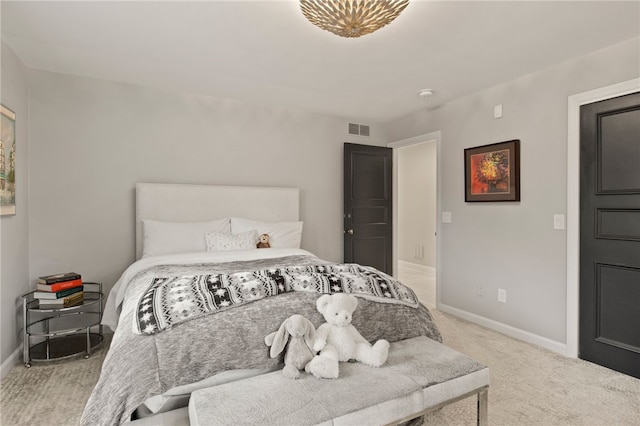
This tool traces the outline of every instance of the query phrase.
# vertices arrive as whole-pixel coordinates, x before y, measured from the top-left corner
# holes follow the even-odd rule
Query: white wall
[[[398,206],[397,240],[398,244],[398,260],[433,268],[436,268],[435,237],[436,195],[436,142],[426,142],[418,144],[397,148]]]
[[[442,193],[441,210],[454,213],[452,224],[441,224],[441,246],[439,295],[441,307],[502,330],[511,332],[561,352],[566,340],[566,232],[553,229],[553,214],[566,214],[567,194],[567,96],[640,76],[640,40],[635,38],[626,42],[457,100],[432,111],[426,110],[393,122],[386,128],[392,141],[441,130],[440,172]],[[463,149],[512,139],[521,139],[521,203],[464,203]],[[505,109],[503,118],[493,119],[493,107],[501,103]],[[497,288],[507,289],[507,304],[497,302]],[[485,285],[486,296],[479,296],[476,289],[479,284]]]
[[[387,139],[378,124],[370,123],[372,137],[348,136],[348,119],[298,111],[264,107],[194,95],[171,93],[133,85],[32,70],[30,74],[31,177],[30,270],[32,279],[43,274],[72,270],[81,273],[84,279],[102,282],[108,290],[134,258],[134,187],[136,182],[160,182],[271,186],[293,186],[301,188],[301,219],[305,222],[302,246],[323,258],[334,261],[342,261],[342,159],[344,142],[366,143],[381,146]]]
[[[29,205],[29,176],[28,171],[29,163],[28,88],[27,71],[26,67],[8,46],[2,41],[1,48],[1,75],[0,98],[1,103],[16,113],[16,215],[0,216],[0,323],[0,351],[1,375],[5,374],[13,364],[9,357],[21,343],[21,295],[29,291],[31,284],[29,280],[28,223],[30,210]]]

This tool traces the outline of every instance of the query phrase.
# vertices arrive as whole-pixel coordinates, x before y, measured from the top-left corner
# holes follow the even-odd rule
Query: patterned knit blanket
[[[305,266],[293,266],[227,274],[195,275],[172,277],[156,277],[139,302],[136,314],[136,333],[146,335],[152,335],[186,321],[265,298],[293,291],[314,292],[320,294],[349,293],[368,299],[385,303],[398,303],[413,307],[419,307],[418,299],[413,291],[392,277],[373,268],[354,264],[320,264]]]

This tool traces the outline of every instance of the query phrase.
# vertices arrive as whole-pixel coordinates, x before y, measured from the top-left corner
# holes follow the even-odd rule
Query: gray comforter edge
[[[289,293],[253,302],[178,325],[173,328],[151,336],[133,333],[133,317],[135,310],[129,305],[137,303],[140,295],[149,286],[153,276],[194,273],[230,272],[283,265],[318,263],[319,259],[311,256],[291,256],[286,258],[212,264],[155,266],[136,275],[127,291],[126,302],[110,348],[103,365],[101,375],[86,405],[81,421],[81,425],[118,425],[128,420],[135,409],[149,397],[161,394],[174,387],[193,383],[223,372],[239,369],[275,369],[280,367],[281,359],[269,358],[269,349],[264,343],[264,336],[277,329],[283,320],[292,314],[300,314],[306,317],[317,327],[325,321],[316,310],[315,303],[318,295],[311,293]],[[392,342],[423,335],[442,342],[441,336],[428,309],[420,304],[418,308],[359,299],[359,305],[353,317],[353,324],[368,341],[384,338]]]

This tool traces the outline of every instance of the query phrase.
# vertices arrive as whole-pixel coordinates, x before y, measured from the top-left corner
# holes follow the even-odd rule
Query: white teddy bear
[[[389,348],[389,342],[382,339],[371,345],[357,330],[351,323],[352,315],[358,304],[356,297],[346,294],[338,293],[331,295],[323,295],[316,302],[317,309],[324,317],[327,322],[322,324],[316,331],[316,337],[313,348],[314,353],[320,351],[306,366],[305,371],[319,378],[338,378],[340,361],[344,362],[352,359],[373,367],[379,367],[386,362]]]

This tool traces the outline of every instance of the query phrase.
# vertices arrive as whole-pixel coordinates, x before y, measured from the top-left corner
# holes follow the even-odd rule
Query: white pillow
[[[229,218],[225,218],[211,221],[182,223],[176,222],[166,222],[148,219],[143,219],[143,252],[142,257],[153,256],[176,253],[201,252],[206,251],[205,233],[210,232],[223,232],[230,233],[230,222]]]
[[[257,221],[243,218],[231,217],[231,230],[233,234],[243,233],[252,230],[256,230],[258,235],[265,234],[269,234],[269,243],[272,248],[300,248],[303,225],[303,222],[267,222]]]
[[[257,230],[251,230],[246,232],[236,234],[215,232],[207,232],[205,236],[207,251],[221,251],[236,250],[257,249],[258,235]]]

